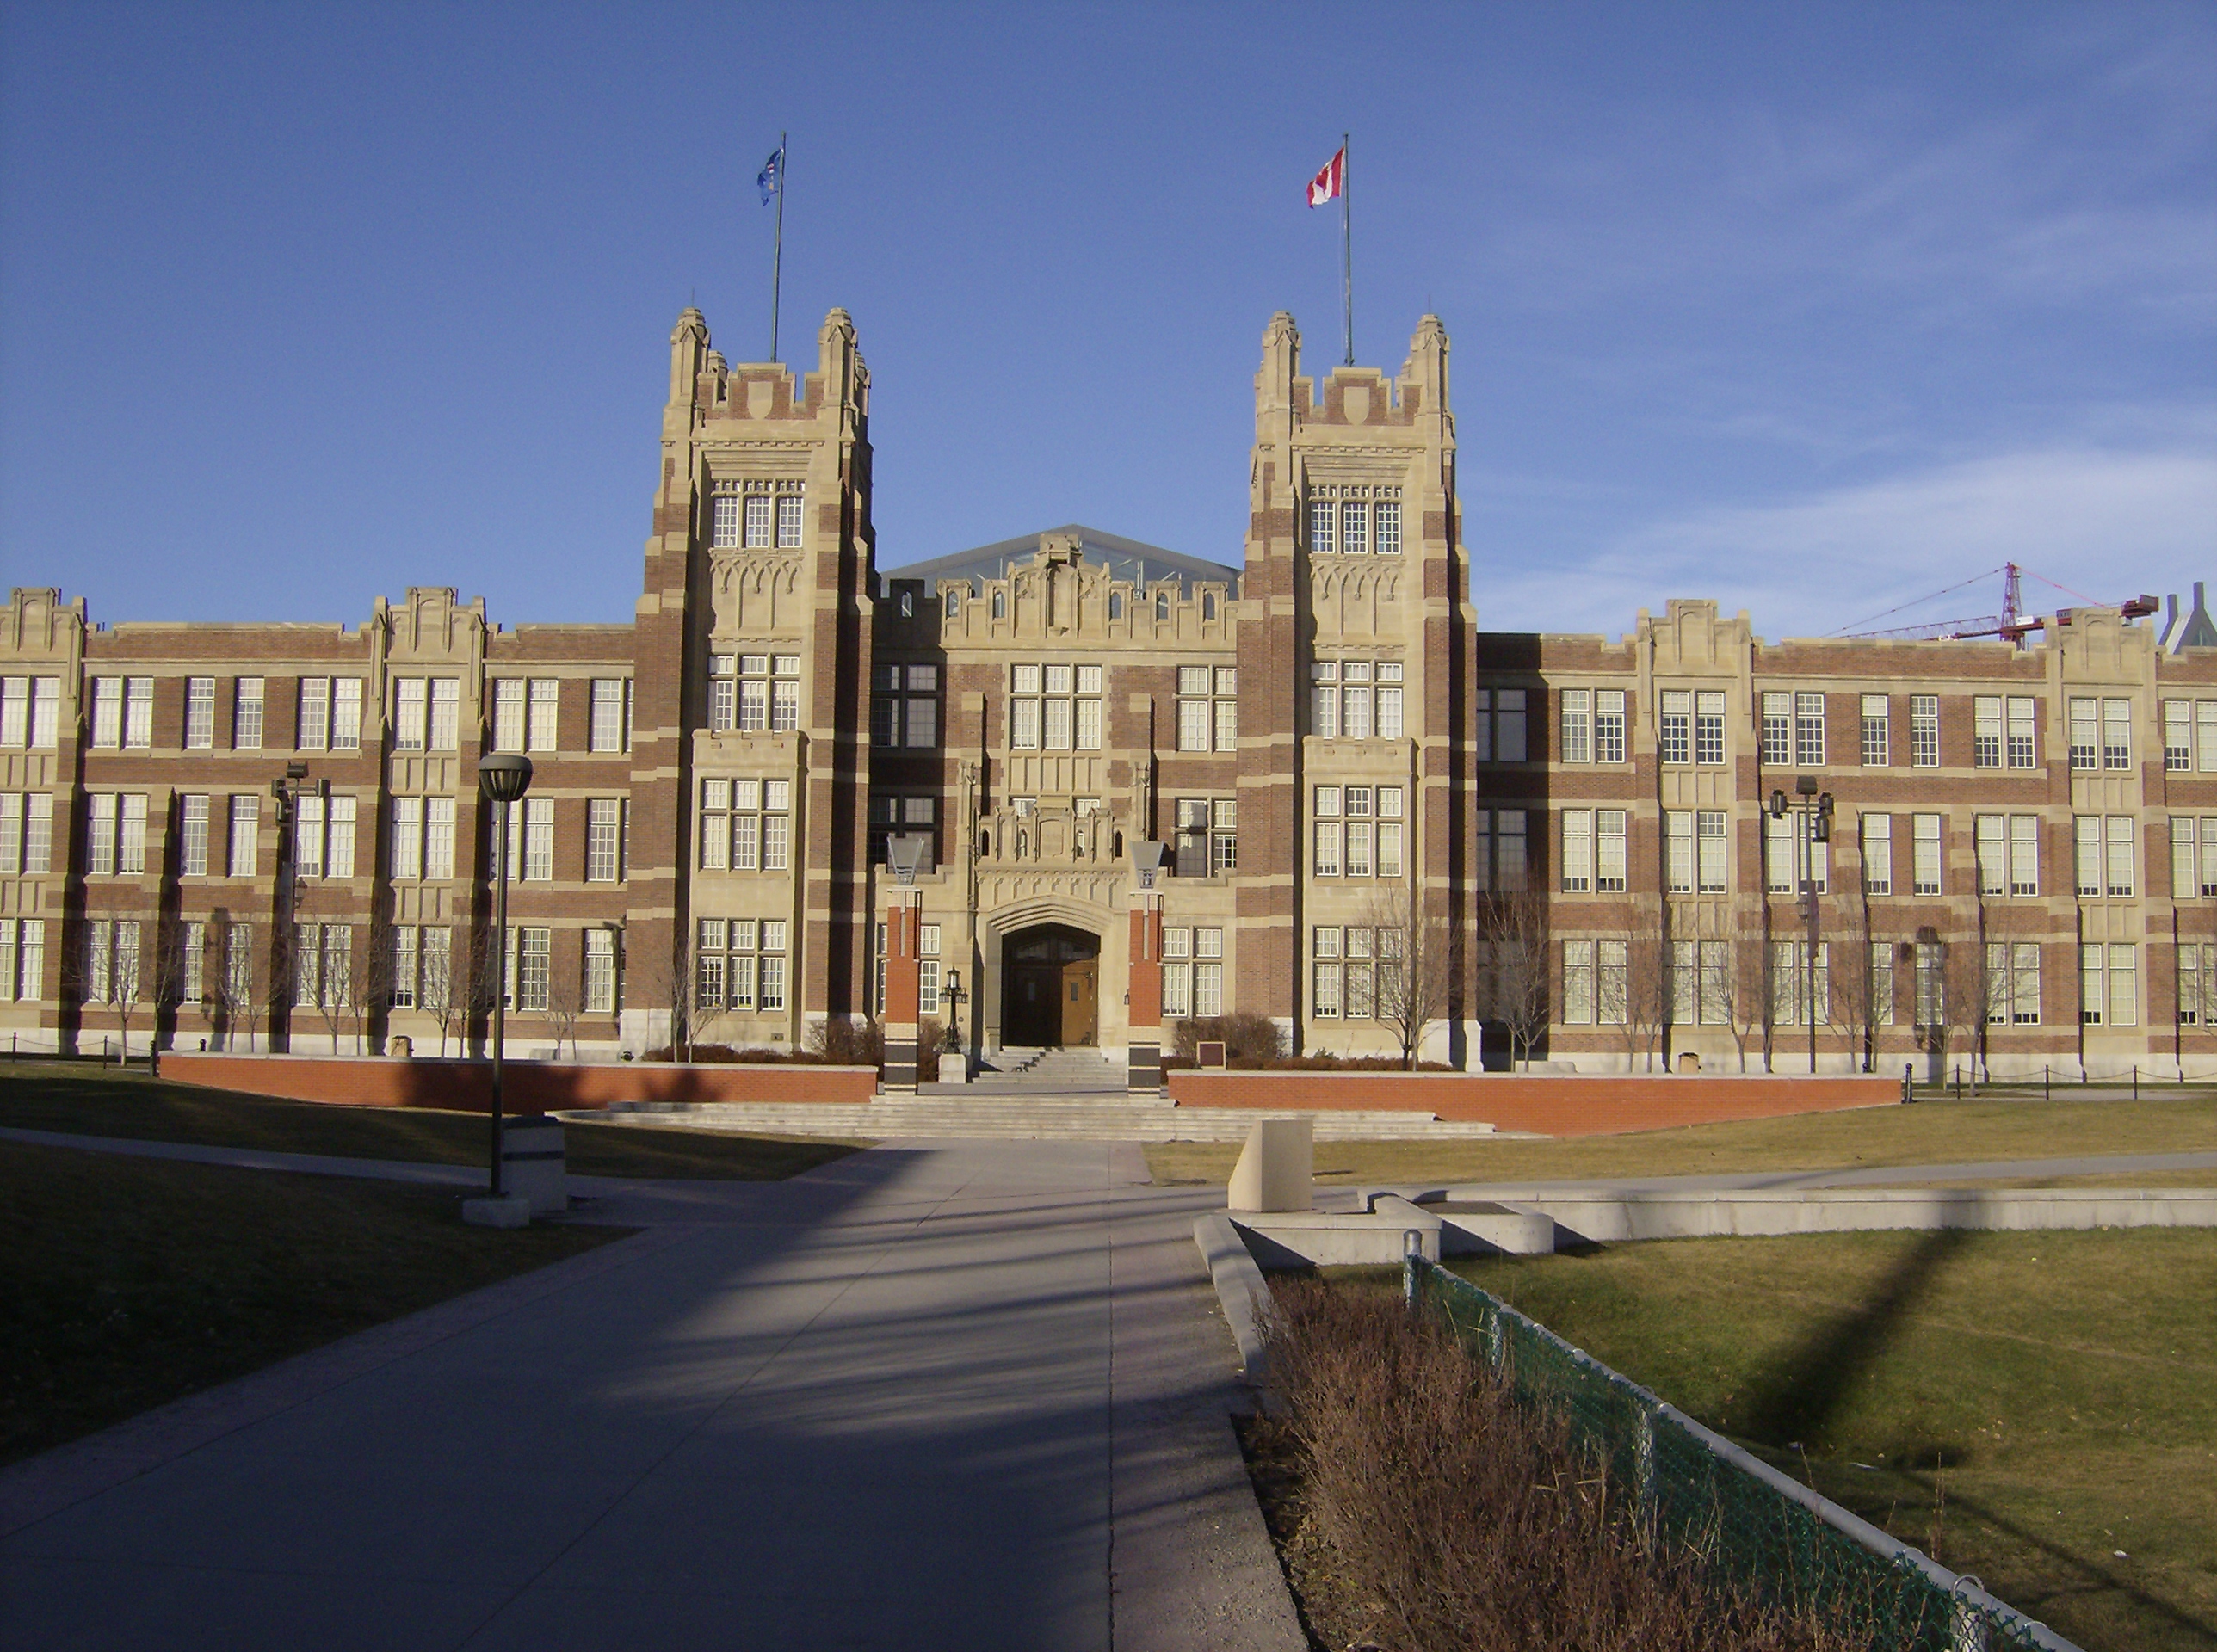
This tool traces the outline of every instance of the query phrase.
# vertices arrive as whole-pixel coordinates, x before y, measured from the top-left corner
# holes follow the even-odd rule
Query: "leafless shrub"
[[[1226,1015],[1181,1020],[1173,1024],[1174,1053],[1189,1063],[1197,1061],[1197,1044],[1202,1041],[1221,1041],[1226,1044],[1227,1062],[1238,1066],[1277,1060],[1286,1055],[1285,1040],[1279,1026],[1269,1017],[1256,1012],[1238,1012]]]
[[[1294,1489],[1293,1531],[1281,1538],[1314,1625],[1331,1645],[1369,1643],[1393,1652],[1551,1652],[1562,1648],[1633,1648],[1649,1652],[1844,1652],[1867,1644],[1814,1619],[1755,1601],[1703,1571],[1687,1549],[1655,1543],[1601,1467],[1580,1457],[1562,1418],[1518,1402],[1507,1384],[1434,1325],[1412,1320],[1394,1297],[1290,1279],[1274,1284],[1275,1307],[1266,1329],[1273,1380],[1284,1401],[1281,1419],[1250,1431],[1250,1442],[1282,1452]]]

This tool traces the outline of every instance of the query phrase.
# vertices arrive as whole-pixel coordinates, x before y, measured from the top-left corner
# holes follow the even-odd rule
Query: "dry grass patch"
[[[2078,1155],[2217,1151],[2217,1100],[2192,1095],[2138,1101],[1949,1100],[1565,1140],[1318,1143],[1315,1152],[1318,1179],[1347,1183],[1503,1182],[1780,1170],[1806,1170],[2046,1158]],[[1145,1151],[1155,1181],[1163,1184],[1224,1184],[1238,1155],[1238,1143],[1150,1143]]]
[[[351,1157],[452,1164],[484,1164],[488,1150],[487,1119],[480,1113],[409,1108],[358,1107],[254,1097],[154,1079],[144,1074],[55,1062],[27,1062],[0,1068],[0,1125],[82,1134]],[[569,1169],[576,1174],[615,1177],[780,1180],[843,1157],[861,1143],[616,1125],[565,1124]]]
[[[460,1193],[383,1183],[142,1160],[102,1153],[0,1143],[0,1463],[17,1459],[354,1332],[621,1237],[625,1229],[540,1225],[515,1232],[467,1227],[459,1220]]]

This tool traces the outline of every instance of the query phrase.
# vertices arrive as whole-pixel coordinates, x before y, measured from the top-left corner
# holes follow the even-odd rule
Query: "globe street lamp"
[[[532,778],[533,766],[528,758],[519,754],[497,754],[483,759],[479,768],[481,797],[499,805],[497,831],[497,900],[494,953],[500,973],[495,997],[491,1109],[490,1132],[490,1194],[496,1199],[503,1197],[503,1060],[504,1046],[504,1014],[508,987],[507,902],[510,817],[513,804],[525,795]]]

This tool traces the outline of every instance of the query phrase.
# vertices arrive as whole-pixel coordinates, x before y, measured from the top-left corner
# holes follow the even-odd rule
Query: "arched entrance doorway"
[[[1099,937],[1059,923],[1044,924],[1016,932],[1004,939],[1002,965],[1003,990],[1002,1043],[1019,1048],[1096,1045],[1098,1039]]]

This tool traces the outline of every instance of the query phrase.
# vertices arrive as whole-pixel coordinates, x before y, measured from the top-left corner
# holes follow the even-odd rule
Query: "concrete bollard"
[[[568,1210],[565,1145],[563,1126],[559,1120],[534,1115],[503,1120],[502,1154],[503,1187],[509,1193],[527,1199],[533,1215],[559,1214]]]
[[[1227,1209],[1236,1211],[1306,1211],[1313,1208],[1313,1117],[1302,1118],[1264,1120],[1253,1126],[1233,1170],[1227,1192]]]

